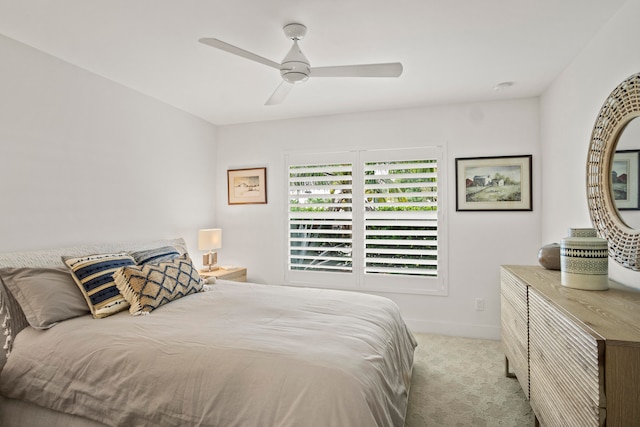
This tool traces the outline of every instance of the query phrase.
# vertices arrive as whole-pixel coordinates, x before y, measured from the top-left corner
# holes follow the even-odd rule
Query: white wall
[[[640,32],[638,21],[640,14],[640,0],[629,0],[543,94],[541,98],[541,140],[543,157],[542,188],[544,195],[542,209],[542,243],[557,242],[566,235],[568,227],[590,227],[591,223],[586,198],[586,161],[592,129],[601,106],[612,90],[623,80],[633,74],[640,72],[640,55],[637,48]],[[640,274],[609,262],[609,277],[626,285],[640,289]]]
[[[416,330],[470,336],[498,338],[500,329],[499,264],[534,264],[540,244],[540,164],[538,106],[537,98],[466,105],[459,105],[267,122],[220,127],[218,135],[217,172],[217,226],[223,228],[223,247],[219,254],[220,264],[247,265],[249,280],[262,283],[283,283],[286,259],[285,238],[286,190],[284,164],[284,153],[301,150],[325,150],[349,148],[375,148],[444,145],[448,155],[446,180],[447,198],[449,249],[448,297],[384,294],[398,303],[408,324]],[[455,157],[518,155],[533,154],[533,212],[455,212]],[[228,206],[226,198],[226,169],[267,166],[268,205]],[[485,312],[474,311],[474,298],[485,298]]]
[[[101,241],[151,239],[182,236],[194,247],[198,229],[214,224],[216,127],[174,108],[0,35],[0,237],[0,252],[62,246]]]

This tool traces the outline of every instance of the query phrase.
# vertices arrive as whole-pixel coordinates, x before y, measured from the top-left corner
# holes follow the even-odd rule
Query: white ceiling
[[[615,13],[626,0],[214,0],[0,0],[0,33],[219,125],[286,118],[535,96],[539,95]],[[289,22],[301,22],[309,28],[306,38],[299,44],[313,66],[390,62],[401,61],[405,70],[400,78],[314,78],[293,89],[282,105],[263,106],[281,80],[278,70],[197,43],[203,37],[217,38],[280,63],[291,44],[281,30]],[[493,86],[504,81],[515,82],[509,90],[495,91]]]

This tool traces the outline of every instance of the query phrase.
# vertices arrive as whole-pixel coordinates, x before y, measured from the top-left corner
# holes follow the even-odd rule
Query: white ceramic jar
[[[561,240],[560,254],[561,270],[561,284],[567,287],[588,290],[608,290],[608,246],[606,240],[598,237],[595,228],[569,228],[569,236]]]

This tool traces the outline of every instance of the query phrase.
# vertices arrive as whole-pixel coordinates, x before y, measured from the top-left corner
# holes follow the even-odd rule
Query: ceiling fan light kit
[[[294,42],[281,64],[214,38],[202,38],[198,41],[207,45],[250,60],[255,61],[279,70],[283,81],[264,105],[275,105],[281,103],[286,97],[293,85],[305,82],[310,76],[317,77],[399,77],[404,70],[400,62],[392,63],[351,65],[322,67],[312,68],[308,60],[299,47],[298,42],[306,36],[307,27],[298,23],[291,23],[283,26],[284,35]]]
[[[309,62],[300,49],[297,43],[297,39],[293,39],[294,43],[289,52],[282,61],[280,71],[282,78],[286,81],[293,84],[301,83],[307,80],[311,71]]]

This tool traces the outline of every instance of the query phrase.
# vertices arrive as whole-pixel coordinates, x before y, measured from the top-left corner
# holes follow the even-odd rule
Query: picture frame
[[[640,210],[639,199],[640,201],[640,176],[639,172],[640,166],[640,150],[621,150],[615,152],[612,162],[611,179],[611,184],[614,201],[618,210]]]
[[[258,168],[236,169],[230,169],[227,171],[228,191],[228,205],[234,205],[257,204],[267,204],[267,190],[266,167]]]
[[[455,158],[456,187],[456,211],[532,211],[532,155],[515,155],[511,156]]]

